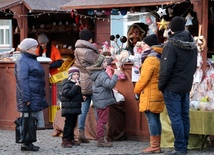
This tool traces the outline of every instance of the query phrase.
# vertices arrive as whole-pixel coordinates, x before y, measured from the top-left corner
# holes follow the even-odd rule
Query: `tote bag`
[[[32,117],[30,111],[28,117],[24,117],[22,113],[22,116],[16,119],[14,123],[16,124],[15,131],[16,143],[26,143],[35,142],[37,141],[36,134],[37,124],[38,120],[34,117]]]

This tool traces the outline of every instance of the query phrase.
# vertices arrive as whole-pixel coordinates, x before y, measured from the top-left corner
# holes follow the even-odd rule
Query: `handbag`
[[[24,117],[24,114],[22,114],[22,116],[16,119],[14,123],[16,124],[15,131],[16,144],[17,143],[27,143],[36,142],[37,140],[36,136],[37,124],[38,120],[34,117],[31,116],[31,112],[29,110],[28,117]]]
[[[125,97],[115,89],[113,89],[113,93],[116,100],[116,102],[120,102],[125,101]]]

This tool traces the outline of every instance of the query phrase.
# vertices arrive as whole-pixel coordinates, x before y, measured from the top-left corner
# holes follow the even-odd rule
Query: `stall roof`
[[[111,8],[115,7],[118,8],[125,7],[142,6],[150,6],[166,4],[173,4],[183,2],[187,0],[71,0],[70,2],[61,6],[61,9],[65,10],[78,9],[86,9],[93,8],[91,9],[100,8]],[[190,0],[193,1],[199,1],[197,0]]]
[[[60,10],[60,6],[61,6],[71,1],[69,0],[53,0],[55,1],[51,0],[0,0],[0,10],[3,10],[8,9],[17,5],[19,5],[23,3],[29,10],[33,12],[50,11],[58,11]]]

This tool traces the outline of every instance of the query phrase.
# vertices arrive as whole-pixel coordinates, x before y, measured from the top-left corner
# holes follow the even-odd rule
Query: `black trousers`
[[[74,115],[70,114],[71,115],[66,115],[65,117],[65,121],[63,133],[63,138],[74,140],[74,129],[76,126],[77,119],[78,115]]]

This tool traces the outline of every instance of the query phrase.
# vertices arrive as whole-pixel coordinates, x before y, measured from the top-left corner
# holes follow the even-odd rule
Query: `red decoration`
[[[75,13],[74,15],[74,10],[71,10],[71,18],[75,18],[74,17]]]

